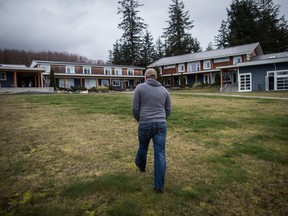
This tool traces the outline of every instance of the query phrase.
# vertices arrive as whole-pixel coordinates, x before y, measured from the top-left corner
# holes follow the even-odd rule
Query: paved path
[[[235,97],[246,98],[250,98],[267,99],[273,99],[288,100],[288,96],[287,98],[283,97],[264,96],[260,96],[244,95],[229,94],[213,93],[184,93],[170,92],[171,95],[196,95],[213,96],[230,97]]]

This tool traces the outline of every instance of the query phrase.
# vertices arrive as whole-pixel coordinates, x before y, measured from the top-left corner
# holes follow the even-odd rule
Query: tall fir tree
[[[184,12],[184,5],[183,1],[176,0],[172,0],[172,4],[169,7],[169,16],[168,27],[164,29],[163,37],[165,41],[166,46],[165,53],[166,56],[172,56],[185,54],[189,53],[193,50],[195,41],[191,34],[187,32],[193,28],[193,21],[190,21],[190,18],[188,14],[189,11]]]
[[[266,53],[271,53],[281,51],[288,51],[288,26],[284,16],[279,18],[280,9],[280,5],[275,5],[272,0],[266,0],[258,2],[258,9],[260,14],[260,18],[258,22],[259,33],[259,41],[261,41],[261,45],[263,49]]]
[[[215,37],[214,40],[218,49],[222,48],[226,48],[229,47],[228,39],[229,33],[229,31],[227,25],[228,22],[223,20],[222,20],[220,29],[217,31],[219,32],[218,36]]]
[[[288,49],[288,26],[284,16],[279,17],[280,5],[274,5],[273,0],[233,0],[230,6],[230,9],[227,9],[227,21],[222,21],[218,36],[214,38],[218,48],[222,48],[251,43],[259,42],[262,48],[264,53],[269,53],[287,51]]]
[[[141,66],[145,67],[152,63],[154,60],[155,62],[155,50],[153,42],[153,37],[151,33],[146,29],[146,32],[143,38],[142,45],[142,47],[140,51],[140,62],[139,66]]]
[[[230,6],[230,10],[227,10],[228,16],[228,25],[229,31],[228,40],[229,46],[233,46],[252,43],[255,42],[259,42],[257,29],[258,29],[257,19],[259,19],[260,14],[253,0],[242,0],[244,1],[237,0],[233,0],[231,5]]]
[[[123,0],[121,1],[117,1],[120,6],[119,8],[118,6],[118,14],[122,14],[123,18],[120,24],[118,24],[118,28],[123,30],[124,32],[121,39],[122,45],[122,46],[126,46],[128,47],[123,47],[121,48],[125,50],[126,53],[129,49],[129,53],[127,53],[130,59],[129,64],[134,66],[138,64],[139,63],[140,55],[141,41],[143,36],[143,29],[147,28],[145,23],[144,25],[143,19],[139,16],[139,12],[138,8],[144,5],[140,3],[136,0]]]
[[[156,40],[155,45],[155,60],[161,59],[164,55],[164,45],[160,37]]]

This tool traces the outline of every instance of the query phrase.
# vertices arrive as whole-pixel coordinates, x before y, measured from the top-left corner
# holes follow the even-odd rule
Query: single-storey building
[[[220,84],[222,92],[236,92],[255,91],[288,90],[287,78],[288,64],[288,52],[270,54],[265,56],[259,43],[252,43],[223,49],[219,49],[188,54],[184,55],[161,58],[148,66],[149,68],[154,67],[158,67],[162,76],[165,86],[170,86],[170,82],[173,82],[175,87],[179,87],[181,84],[181,80],[184,81],[184,86],[192,86],[196,83],[200,83],[209,85],[216,84]]]
[[[51,88],[46,88],[44,87],[43,78],[43,72],[46,70],[39,68],[35,68],[27,67],[24,65],[16,65],[0,64],[0,92],[5,93],[14,92],[12,93],[23,92],[30,92],[34,91],[39,92],[51,92]]]

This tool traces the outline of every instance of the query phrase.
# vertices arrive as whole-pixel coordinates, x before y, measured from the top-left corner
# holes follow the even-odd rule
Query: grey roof
[[[239,67],[243,67],[259,65],[271,64],[278,63],[284,63],[284,62],[288,63],[288,52],[283,52],[279,53],[276,53],[268,54],[257,56],[251,59],[250,61],[237,63],[236,65],[232,65],[226,66],[216,67],[219,69],[235,68]]]
[[[89,63],[73,62],[67,62],[55,61],[37,60],[33,60],[30,66],[30,67],[34,67],[38,64],[48,64],[65,65],[83,66],[88,66],[105,67],[118,67],[127,68],[142,69],[146,69],[143,67],[138,66],[124,65],[117,65],[105,64],[105,65]]]
[[[25,65],[21,65],[5,64],[0,64],[0,71],[16,71],[33,72],[43,72],[46,70],[44,69],[38,68],[26,67]]]
[[[168,57],[162,58],[151,64],[148,67],[162,66],[180,63],[192,62],[196,61],[212,59],[216,58],[220,58],[239,55],[250,54],[255,50],[256,50],[257,55],[261,55],[263,54],[262,49],[259,43],[255,43],[244,45],[237,46],[223,49],[220,49],[208,51],[199,52],[188,54],[177,56]]]
[[[252,61],[257,61],[261,60],[259,61],[273,59],[287,58],[288,56],[288,52],[281,52],[279,53],[275,53],[262,55],[253,57],[251,60]]]

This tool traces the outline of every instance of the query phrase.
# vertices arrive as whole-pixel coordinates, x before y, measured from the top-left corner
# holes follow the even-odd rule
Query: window
[[[185,65],[183,64],[179,64],[178,67],[178,72],[184,72],[185,70]]]
[[[109,80],[101,80],[101,86],[109,86],[110,84],[109,85]]]
[[[91,67],[84,66],[83,69],[83,74],[91,74]]]
[[[121,87],[119,86],[121,86],[121,82],[118,80],[113,80],[113,86]]]
[[[240,82],[239,89],[240,92],[245,92],[252,91],[252,82],[251,73],[247,73],[243,74],[239,74],[239,78]]]
[[[75,74],[75,70],[74,66],[66,66],[66,73],[69,74]]]
[[[115,68],[115,75],[122,75],[122,69],[120,68]]]
[[[164,69],[170,69],[175,68],[175,65],[168,65],[164,66]]]
[[[234,65],[238,63],[242,62],[242,60],[241,56],[234,56],[233,59],[233,63]]]
[[[59,79],[59,87],[62,88],[66,88],[70,89],[72,85],[73,87],[74,85],[74,79],[64,79],[66,80],[62,79]]]
[[[104,74],[107,75],[111,75],[111,68],[104,68]]]
[[[229,57],[224,57],[226,58],[218,58],[214,60],[214,64],[215,63],[228,62],[229,61]]]
[[[96,80],[92,79],[85,79],[85,86],[88,90],[89,89],[93,87],[96,87]]]
[[[127,71],[128,75],[134,75],[134,69],[130,68],[128,68],[128,73]]]
[[[6,80],[7,79],[6,76],[6,72],[0,72],[0,80]]]
[[[205,60],[203,63],[203,69],[211,69],[211,60]]]
[[[194,63],[189,63],[187,67],[188,67],[188,72],[191,72],[200,71],[200,62],[192,62]]]

